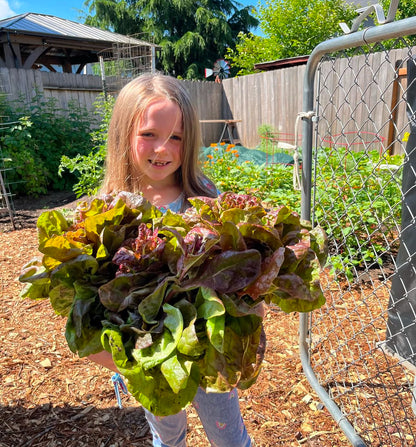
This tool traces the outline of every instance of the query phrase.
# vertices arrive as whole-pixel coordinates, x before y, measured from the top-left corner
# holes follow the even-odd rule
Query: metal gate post
[[[366,445],[362,439],[358,435],[340,409],[330,397],[325,389],[320,384],[311,366],[309,359],[309,347],[308,343],[309,337],[308,332],[309,314],[305,313],[300,313],[300,319],[299,336],[300,342],[299,344],[300,354],[303,370],[310,384],[321,400],[335,421],[343,431],[353,446],[358,447],[365,447]]]

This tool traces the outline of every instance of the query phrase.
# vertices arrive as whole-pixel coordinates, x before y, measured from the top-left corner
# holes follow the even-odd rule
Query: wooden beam
[[[3,51],[4,49],[6,67],[11,68],[20,68],[22,67],[22,63],[19,49],[17,45],[13,44],[12,44],[7,43],[3,44]]]
[[[42,55],[42,57],[38,59],[37,63],[42,64],[46,66],[47,64],[52,65],[60,65],[60,66],[64,63],[65,59],[65,58],[57,56],[54,56]],[[70,57],[69,62],[73,65],[92,63],[97,62],[97,59],[90,57],[80,56],[71,58]]]
[[[81,63],[78,68],[76,72],[76,74],[80,74],[85,66],[86,65],[85,63]]]
[[[37,46],[48,45],[52,47],[62,48],[81,49],[89,51],[100,51],[106,49],[112,48],[113,42],[100,41],[84,39],[68,38],[66,37],[38,36],[19,34],[9,34],[9,39],[6,33],[0,31],[0,42],[7,42],[30,46]]]
[[[30,54],[26,59],[23,64],[23,68],[27,69],[31,69],[33,65],[37,60],[48,48],[46,47],[36,47]]]
[[[396,129],[398,110],[399,94],[399,90],[400,84],[402,79],[407,76],[407,67],[400,67],[403,61],[399,60],[395,64],[396,76],[393,82],[392,88],[391,107],[390,106],[391,116],[389,122],[388,129],[387,146],[389,154],[392,155],[393,153],[393,143],[396,137]]]
[[[55,68],[49,64],[44,64],[46,63],[42,64],[46,66],[45,67],[49,69],[50,71],[55,73],[57,72]]]

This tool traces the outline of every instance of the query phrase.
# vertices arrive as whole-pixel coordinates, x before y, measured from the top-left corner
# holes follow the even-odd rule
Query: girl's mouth
[[[149,160],[149,161],[153,166],[160,167],[166,166],[171,162],[167,161],[157,161]]]

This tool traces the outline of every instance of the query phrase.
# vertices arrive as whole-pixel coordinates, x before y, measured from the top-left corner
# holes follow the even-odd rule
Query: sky
[[[83,22],[82,18],[83,16],[82,11],[87,11],[87,8],[84,6],[85,0],[71,0],[67,1],[57,0],[0,0],[0,20],[28,12],[51,15],[68,20]],[[256,6],[258,4],[258,0],[236,0],[243,5],[252,5]]]

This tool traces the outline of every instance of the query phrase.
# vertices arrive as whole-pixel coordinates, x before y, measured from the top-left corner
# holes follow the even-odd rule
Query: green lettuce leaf
[[[37,221],[38,235],[39,247],[41,248],[46,241],[50,238],[55,235],[60,235],[66,231],[70,225],[69,223],[60,211],[55,210],[43,212],[40,216]]]
[[[161,365],[161,372],[171,388],[174,393],[178,393],[182,390],[186,388],[189,377],[192,369],[193,361],[182,359],[175,355],[174,355],[165,360]]]
[[[43,265],[41,259],[35,258],[26,264],[22,269],[18,280],[26,285],[19,295],[23,298],[40,299],[48,298],[50,289],[50,280],[49,273]]]
[[[168,304],[164,304],[163,310],[166,314],[164,321],[164,325],[165,329],[161,335],[157,336],[153,339],[153,343],[150,347],[143,349],[133,349],[132,355],[142,369],[147,370],[155,367],[171,356],[175,351],[183,331],[183,320],[180,310]]]
[[[102,328],[100,322],[103,311],[98,300],[98,293],[96,288],[79,282],[74,282],[75,295],[72,307],[67,320],[65,335],[68,345],[72,352],[77,353],[80,357],[84,357],[94,353],[102,351],[101,338],[101,334]]]
[[[224,304],[218,296],[215,290],[205,287],[201,287],[198,292],[197,301],[196,300],[197,312],[198,318],[202,318],[208,320],[214,317],[224,315],[225,311]]]

